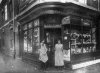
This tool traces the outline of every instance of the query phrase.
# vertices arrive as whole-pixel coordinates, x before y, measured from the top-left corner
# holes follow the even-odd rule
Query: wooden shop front
[[[25,14],[19,17],[18,20],[18,21],[22,23],[19,27],[20,51],[20,56],[21,54],[22,58],[32,60],[36,62],[39,62],[39,56],[37,52],[40,46],[39,46],[41,41],[44,40],[48,41],[48,42],[50,49],[49,48],[50,56],[49,54],[51,66],[54,67],[54,56],[55,49],[54,51],[55,43],[56,45],[58,39],[60,39],[63,45],[64,49],[64,58],[65,66],[67,66],[67,63],[70,63],[70,67],[74,70],[76,66],[74,66],[80,63],[91,61],[95,61],[99,54],[95,54],[98,52],[98,39],[97,41],[98,35],[97,31],[98,32],[97,28],[98,24],[95,22],[99,21],[96,19],[98,15],[98,12],[91,9],[87,8],[71,3],[58,3],[55,2],[51,3],[43,3],[36,6],[31,9],[31,11],[29,11]]]

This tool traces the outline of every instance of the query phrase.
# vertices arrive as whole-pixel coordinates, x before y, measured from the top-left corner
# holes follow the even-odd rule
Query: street
[[[52,70],[51,68],[46,70],[46,71],[39,70],[36,66],[33,66],[33,64],[30,64],[22,61],[21,58],[18,58],[14,59],[11,57],[1,54],[0,55],[0,73],[100,73],[100,64],[97,64],[82,68],[74,70],[67,69],[59,70],[53,68]]]

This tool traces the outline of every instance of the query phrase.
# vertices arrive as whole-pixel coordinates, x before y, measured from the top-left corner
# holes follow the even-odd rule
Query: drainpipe
[[[15,6],[14,1],[16,0],[12,0],[13,12],[13,37],[14,35],[13,40],[14,38],[13,42],[14,42],[13,48],[14,48],[13,56],[14,60],[16,57],[16,53],[15,42],[15,11],[14,10]]]

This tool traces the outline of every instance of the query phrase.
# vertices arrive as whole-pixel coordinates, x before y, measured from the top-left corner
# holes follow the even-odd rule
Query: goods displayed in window
[[[76,26],[78,27],[73,27],[71,30],[71,54],[77,54],[82,53],[82,29],[81,28],[83,27],[79,26],[80,27]]]
[[[38,38],[40,38],[39,33],[39,27],[35,27],[37,28],[34,28],[33,33],[33,38],[34,46],[37,47],[39,46],[40,39]]]
[[[93,44],[92,45],[91,36],[91,27],[85,27],[87,26],[83,27],[83,53],[85,53],[92,52],[92,48],[91,48]]]
[[[24,52],[32,53],[32,29],[24,31]],[[27,26],[25,26],[24,30],[27,29]]]
[[[39,45],[40,39],[40,28],[37,26],[35,25],[39,25],[39,24],[38,20],[33,21],[35,22],[31,22],[23,26],[23,28],[24,34],[23,32],[24,36],[24,52],[31,53],[36,51],[35,47],[36,48],[39,48],[40,43]],[[33,26],[34,26],[34,27],[33,28]]]
[[[92,28],[91,26],[87,27],[88,26],[82,26],[80,27],[74,27],[74,30],[72,27],[71,32],[71,42],[70,40],[71,44],[71,54],[76,54],[89,53],[97,51],[96,50],[96,31],[95,33],[96,29],[97,28]]]

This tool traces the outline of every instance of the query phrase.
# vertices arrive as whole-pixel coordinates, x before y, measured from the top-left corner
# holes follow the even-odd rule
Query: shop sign
[[[66,16],[68,17],[64,17],[62,20],[62,24],[70,24],[70,16]]]
[[[82,21],[83,25],[88,26],[90,26],[91,22],[92,21],[85,19],[87,20],[82,19]]]

